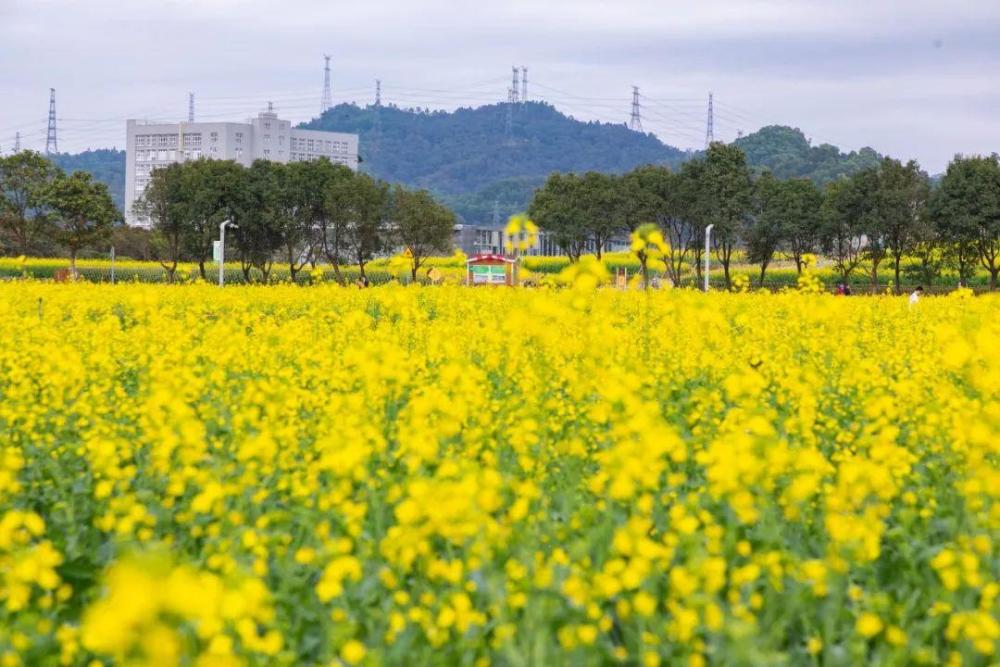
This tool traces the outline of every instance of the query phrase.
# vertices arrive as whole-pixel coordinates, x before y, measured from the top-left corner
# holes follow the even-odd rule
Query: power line
[[[707,119],[706,128],[705,149],[707,150],[712,142],[714,142],[714,125],[713,102],[713,94],[709,92],[708,100]]]
[[[586,97],[577,95],[548,86],[537,82],[537,79],[532,85],[578,100],[585,101],[621,101],[621,96],[609,97]]]
[[[513,144],[512,117],[512,111],[516,93],[514,92],[513,88],[508,88],[508,98],[506,106],[505,125],[505,129],[504,133],[505,139],[505,144],[509,146]]]

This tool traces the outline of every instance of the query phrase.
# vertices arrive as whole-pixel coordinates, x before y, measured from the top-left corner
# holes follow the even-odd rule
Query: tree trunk
[[[207,281],[207,278],[205,266],[205,262],[204,258],[199,258],[198,263],[200,275],[202,279]]]
[[[760,279],[759,286],[762,290],[764,286],[765,275],[767,267],[769,263],[765,261],[761,263]]]
[[[287,247],[288,252],[289,270],[291,280],[294,284],[298,271],[295,265],[294,256],[294,252],[292,246]]]
[[[74,282],[77,278],[77,272],[76,263],[77,253],[77,249],[71,246],[70,251],[70,272],[71,278]]]
[[[894,275],[895,291],[898,296],[901,292],[900,275],[901,255],[897,254],[898,255],[894,255]]]

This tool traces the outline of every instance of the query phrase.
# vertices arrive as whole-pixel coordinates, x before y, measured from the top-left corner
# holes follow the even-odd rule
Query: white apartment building
[[[137,217],[133,211],[134,202],[143,194],[153,170],[172,163],[201,158],[232,160],[248,167],[255,159],[265,159],[283,163],[315,159],[323,157],[357,170],[359,139],[357,134],[330,132],[293,128],[289,121],[279,119],[276,113],[270,108],[247,123],[213,122],[147,123],[136,120],[127,120],[126,155],[125,218],[129,225],[148,226],[151,222]]]

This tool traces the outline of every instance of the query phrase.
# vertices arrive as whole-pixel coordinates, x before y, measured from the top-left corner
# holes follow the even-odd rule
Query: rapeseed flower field
[[[330,285],[255,287],[53,284],[24,281],[0,285],[0,665],[723,665],[996,665],[1000,629],[1000,300],[993,296],[925,298],[912,307],[901,297],[841,297],[797,292],[745,294],[392,286],[364,291]]]

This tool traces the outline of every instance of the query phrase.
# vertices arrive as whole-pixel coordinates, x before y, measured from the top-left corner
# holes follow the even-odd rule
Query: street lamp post
[[[704,269],[704,292],[709,292],[709,276],[710,254],[710,236],[714,225],[711,224],[706,227],[705,234],[705,247],[704,254],[705,252]]]
[[[225,243],[225,232],[227,225],[237,229],[239,227],[227,219],[220,223],[219,228],[218,255],[217,258],[219,266],[219,272],[218,283],[220,287],[224,287],[224,265]]]

